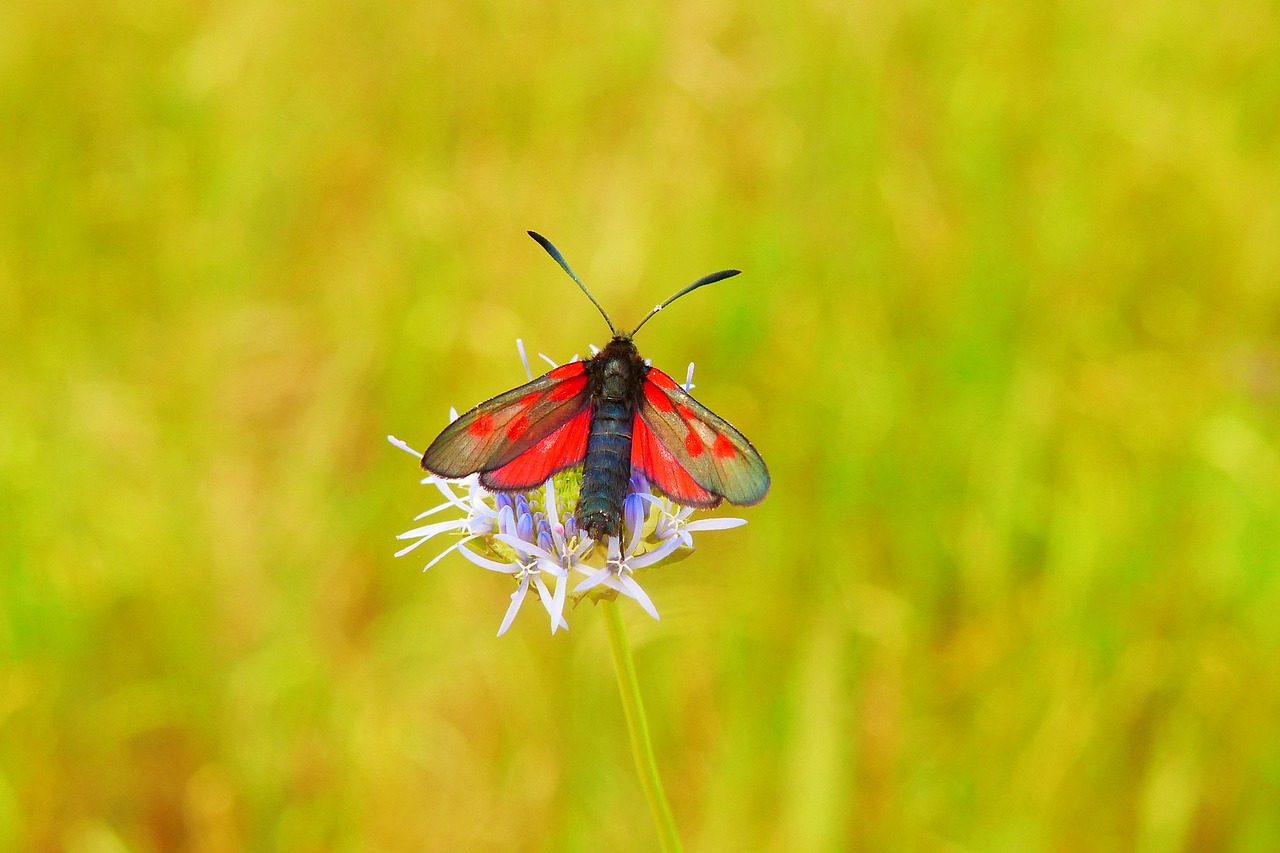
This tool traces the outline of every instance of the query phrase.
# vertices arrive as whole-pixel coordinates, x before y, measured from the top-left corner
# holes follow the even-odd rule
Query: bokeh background
[[[494,638],[511,586],[453,556],[423,575],[426,551],[396,561],[394,536],[437,499],[386,433],[425,447],[447,416],[522,380],[514,339],[561,360],[608,336],[594,309],[523,231],[548,233],[623,326],[698,274],[735,265],[748,274],[689,297],[644,329],[642,352],[676,375],[696,360],[700,398],[744,429],[772,465],[774,490],[740,531],[703,535],[694,558],[643,578],[664,619],[626,608],[660,762],[688,850],[1272,851],[1280,848],[1280,17],[1274,3],[757,2],[175,3],[20,1],[0,9],[0,849],[52,851],[654,850],[657,842],[631,760],[599,612],[584,606],[556,638],[532,604],[505,638]]]

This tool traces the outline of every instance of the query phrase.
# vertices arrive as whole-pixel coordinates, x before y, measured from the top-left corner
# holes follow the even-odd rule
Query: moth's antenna
[[[699,288],[740,274],[742,270],[728,269],[705,275],[681,290],[654,308],[637,326],[631,334],[632,338],[645,323],[660,311],[681,297]]]
[[[583,291],[598,309],[608,324],[613,334],[617,337],[617,330],[604,309],[569,266],[561,254],[549,240],[531,229],[527,233],[542,246]]]

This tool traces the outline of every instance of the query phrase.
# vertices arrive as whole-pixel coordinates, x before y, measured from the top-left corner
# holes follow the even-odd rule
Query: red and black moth
[[[665,373],[644,363],[632,338],[660,309],[695,289],[737,275],[739,270],[722,270],[700,278],[652,310],[631,333],[621,333],[555,247],[545,238],[530,230],[529,234],[554,258],[599,309],[614,335],[611,342],[590,359],[565,364],[523,385],[484,402],[457,418],[427,449],[421,463],[424,469],[443,478],[462,478],[478,472],[481,485],[494,492],[515,492],[536,489],[555,473],[582,463],[583,476],[577,512],[578,526],[596,541],[621,534],[623,505],[633,469],[640,471],[654,488],[675,503],[709,509],[724,500],[737,505],[753,505],[764,499],[771,483],[762,457],[738,430],[692,398],[683,387]]]

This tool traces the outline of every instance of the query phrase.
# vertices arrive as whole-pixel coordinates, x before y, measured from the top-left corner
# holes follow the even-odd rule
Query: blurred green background
[[[550,235],[622,326],[698,274],[732,265],[748,274],[689,297],[643,330],[641,351],[675,375],[696,360],[700,399],[744,429],[771,464],[774,491],[740,531],[702,535],[694,558],[643,578],[664,619],[626,607],[662,770],[688,850],[1274,851],[1280,847],[1280,11],[1264,0],[1205,3],[591,3],[79,3],[19,1],[0,10],[0,849],[65,851],[655,850],[657,841],[632,765],[599,612],[584,606],[556,638],[531,603],[505,638],[494,638],[511,586],[454,556],[422,575],[427,549],[396,561],[394,536],[437,499],[386,433],[425,447],[447,415],[523,380],[513,339],[561,360],[608,336],[598,314],[523,231]]]

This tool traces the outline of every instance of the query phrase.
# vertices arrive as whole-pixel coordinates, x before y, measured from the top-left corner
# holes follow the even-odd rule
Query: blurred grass
[[[451,405],[467,406],[520,380],[512,339],[563,359],[606,337],[598,316],[522,231],[548,233],[622,324],[700,273],[734,264],[749,275],[694,296],[644,329],[642,351],[673,372],[696,359],[701,399],[740,425],[772,464],[774,491],[741,532],[704,536],[696,557],[647,582],[664,620],[629,613],[660,761],[689,850],[1272,850],[1280,848],[1280,448],[1280,35],[1275,4],[723,4],[308,4],[73,4],[57,0],[0,7],[0,566],[0,848],[40,850],[652,850],[656,841],[631,764],[598,613],[578,611],[570,635],[553,637],[528,613],[502,641],[493,638],[509,589],[452,558],[422,577],[417,562],[393,561],[394,535],[432,501],[385,433],[425,445]]]

